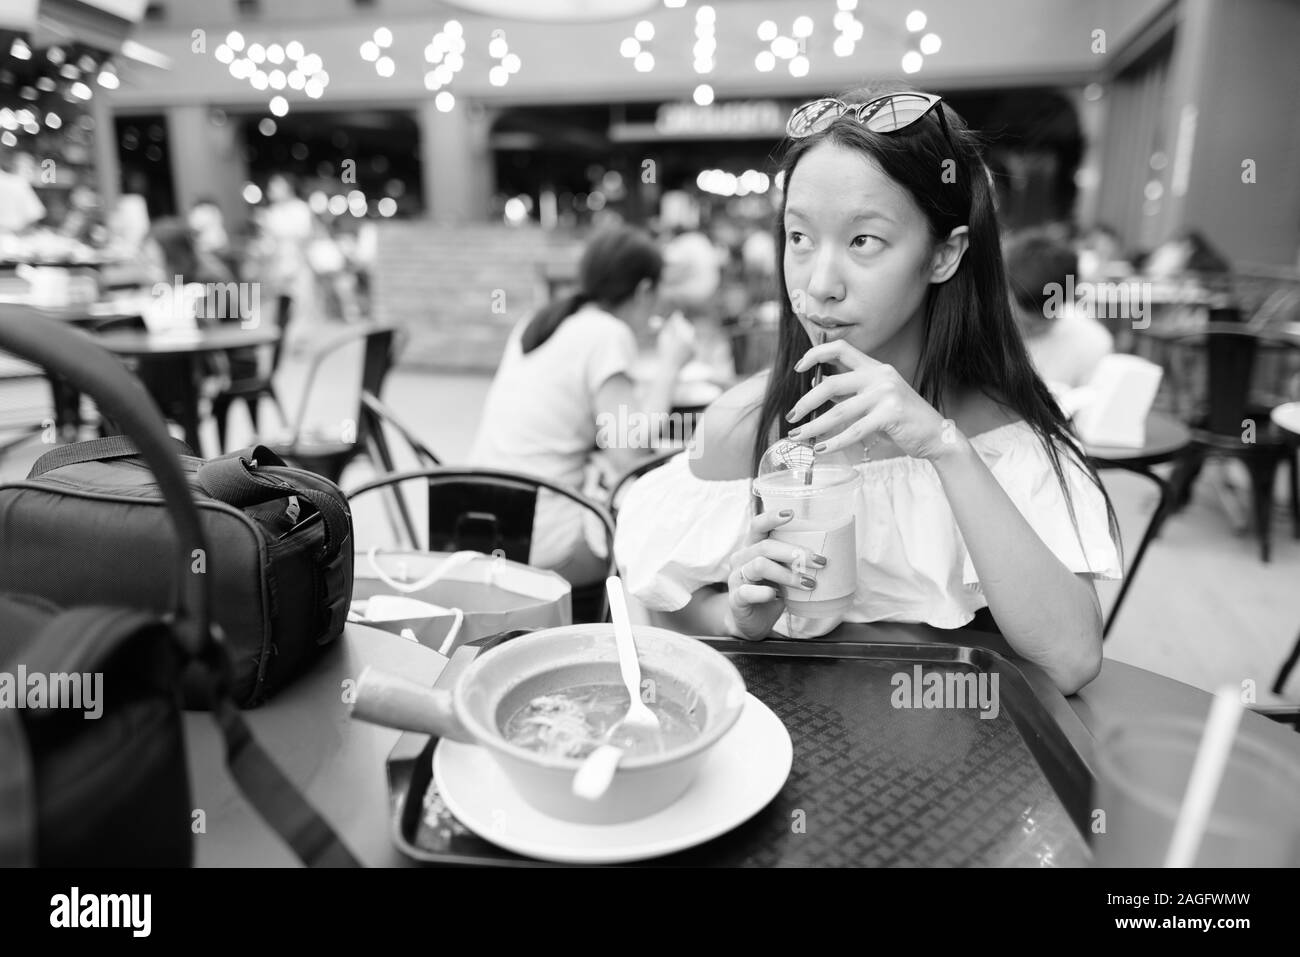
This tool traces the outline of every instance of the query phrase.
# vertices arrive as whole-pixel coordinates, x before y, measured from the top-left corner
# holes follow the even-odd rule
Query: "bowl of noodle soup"
[[[738,721],[746,699],[745,683],[732,662],[699,640],[651,626],[633,626],[642,675],[641,698],[660,720],[661,735],[624,736],[618,726],[630,701],[621,677],[611,623],[554,627],[510,640],[486,652],[468,666],[450,691],[452,737],[487,747],[525,801],[544,813],[563,820],[587,824],[619,823],[647,816],[667,807],[687,790],[710,752]],[[579,798],[572,793],[573,776],[591,751],[608,742],[625,749],[609,789],[596,801]]]

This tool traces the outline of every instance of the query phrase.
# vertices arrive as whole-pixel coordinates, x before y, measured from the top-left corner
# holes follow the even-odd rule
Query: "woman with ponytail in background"
[[[651,452],[645,428],[624,434],[609,423],[658,422],[669,410],[677,374],[692,354],[690,325],[683,320],[667,321],[660,332],[654,362],[638,389],[630,373],[638,358],[636,331],[645,330],[656,310],[663,257],[649,236],[628,226],[615,226],[592,236],[580,260],[577,292],[549,304],[513,329],[487,398],[470,460],[472,465],[524,472],[581,490],[588,461],[598,448],[617,472],[626,471]],[[602,529],[588,527],[587,514],[575,503],[544,491],[538,497],[530,559],[532,565],[556,570],[576,586],[604,578],[607,566]]]
[[[991,181],[973,133],[938,97],[892,85],[809,102],[791,113],[782,165],[784,191],[774,232],[781,311],[774,367],[735,387],[709,408],[695,434],[695,449],[648,473],[629,490],[620,508],[616,553],[628,589],[657,620],[688,634],[730,634],[755,641],[775,632],[801,636],[829,632],[837,619],[791,619],[777,586],[804,588],[798,568],[824,567],[825,556],[804,555],[769,536],[792,516],[756,512],[750,486],[765,448],[782,436],[851,456],[864,481],[855,503],[857,542],[856,592],[846,622],[906,621],[953,629],[985,614],[1018,654],[1042,667],[1064,693],[1073,693],[1100,670],[1102,615],[1092,579],[1118,579],[1122,568],[1111,503],[1047,387],[1034,371],[1009,307]]]

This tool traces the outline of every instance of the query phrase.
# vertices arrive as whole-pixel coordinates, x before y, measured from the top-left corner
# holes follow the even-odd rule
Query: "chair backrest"
[[[117,331],[145,331],[147,327],[143,315],[120,315],[96,321],[90,326],[96,334]]]
[[[1227,434],[1240,431],[1242,419],[1246,414],[1253,375],[1259,344],[1252,336],[1220,332],[1206,335],[1207,370],[1208,428],[1211,432]]]
[[[280,368],[285,349],[289,318],[286,310],[281,309],[277,311],[277,338],[271,346],[269,364],[265,369],[266,378],[273,378]]]
[[[776,354],[777,336],[775,324],[765,321],[758,308],[750,308],[729,330],[732,351],[737,375],[744,378],[771,367]]]
[[[1252,327],[1263,328],[1300,319],[1300,288],[1288,288],[1284,287],[1275,290],[1261,303],[1249,320]]]
[[[654,456],[640,463],[617,478],[611,488],[608,500],[608,507],[617,516],[619,499],[622,492],[633,482],[640,477],[664,464],[671,459],[682,453],[681,449],[674,449]]]
[[[604,530],[609,570],[613,573],[614,519],[604,506],[566,487],[535,476],[510,471],[460,467],[436,467],[381,476],[346,493],[349,500],[369,491],[396,486],[415,479],[425,479],[428,486],[428,551],[474,550],[489,553],[498,549],[510,560],[527,563],[530,557],[537,495],[543,489],[574,502],[598,518]]]
[[[391,430],[403,440],[421,467],[432,467],[442,465],[441,461],[414,433],[408,426],[398,419],[395,413],[376,396],[363,389],[361,397],[363,408],[363,418],[368,418],[367,431],[374,439],[380,451],[380,463],[387,472],[394,471],[392,456],[387,441],[385,429]]]
[[[1239,306],[1231,305],[1215,306],[1208,309],[1208,321],[1210,325],[1239,323],[1243,321],[1242,311]]]
[[[1300,354],[1300,344],[1289,340],[1282,334],[1252,328],[1238,321],[1226,323],[1211,323],[1201,330],[1190,331],[1175,338],[1172,342],[1182,350],[1194,348],[1203,353],[1204,368],[1205,410],[1204,429],[1222,435],[1241,434],[1243,420],[1252,414],[1252,393],[1259,390],[1270,396],[1284,391],[1284,387],[1276,383],[1262,385],[1257,374],[1262,364],[1273,378],[1286,374],[1285,354]],[[1259,362],[1267,356],[1266,364]]]
[[[398,342],[398,328],[393,326],[380,326],[367,332],[363,362],[362,391],[377,397],[381,395],[384,383],[395,362]]]
[[[377,397],[381,395],[383,385],[400,349],[400,327],[388,324],[364,324],[347,330],[323,345],[313,353],[310,366],[304,383],[294,431],[295,441],[301,436],[312,388],[323,363],[330,355],[359,340],[364,340],[361,382],[357,408],[353,421],[357,423],[356,440],[358,445],[366,441],[369,417],[360,396],[368,392]]]
[[[450,551],[466,549],[489,553],[499,550],[510,560],[527,563],[530,556],[538,488],[528,483],[479,476],[471,479],[459,478],[430,479],[428,493],[428,542],[432,551]]]

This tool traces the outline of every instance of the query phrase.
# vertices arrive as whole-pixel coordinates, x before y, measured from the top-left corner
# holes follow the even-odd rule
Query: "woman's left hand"
[[[819,363],[836,363],[849,371],[825,376],[821,382],[799,399],[787,417],[790,422],[796,422],[831,400],[839,400],[831,409],[789,433],[790,438],[814,443],[818,452],[837,451],[859,441],[870,443],[874,433],[886,434],[904,453],[912,457],[933,460],[957,446],[960,436],[953,421],[942,416],[913,389],[895,369],[868,356],[841,340],[811,347],[793,368],[800,373]]]

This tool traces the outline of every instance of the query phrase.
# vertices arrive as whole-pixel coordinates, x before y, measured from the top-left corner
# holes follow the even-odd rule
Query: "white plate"
[[[584,825],[558,820],[532,808],[518,794],[485,748],[440,740],[433,758],[434,779],[445,804],[458,820],[481,838],[515,853],[550,861],[589,864],[626,862],[661,856],[701,844],[739,826],[767,805],[780,791],[790,772],[793,755],[791,739],[779,717],[750,693],[737,724],[716,746],[686,793],[669,807],[653,815],[632,822],[610,825]]]

